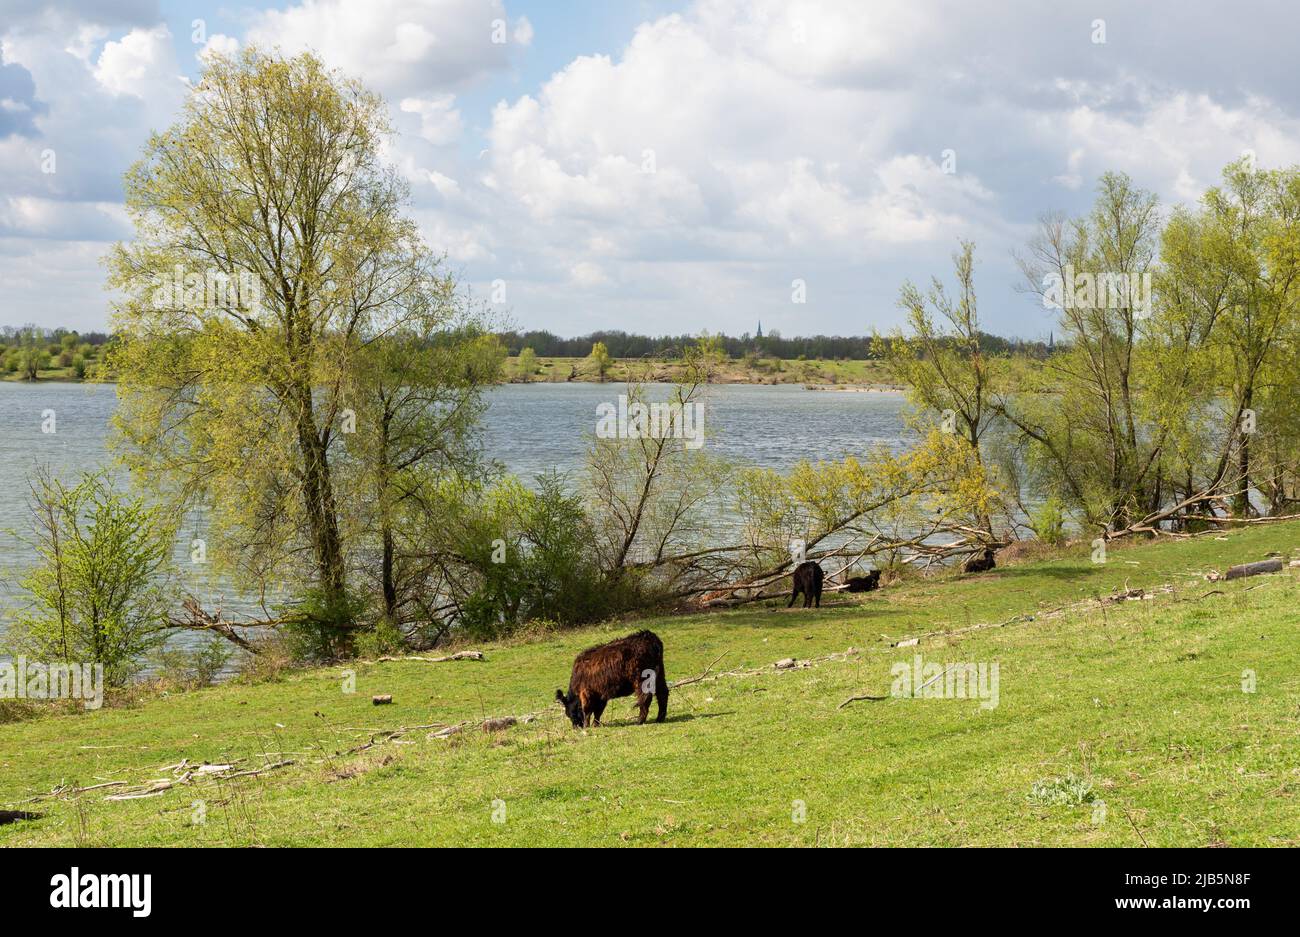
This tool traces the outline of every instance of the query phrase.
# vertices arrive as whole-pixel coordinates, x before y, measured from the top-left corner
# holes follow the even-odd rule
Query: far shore
[[[769,358],[761,359],[728,360],[720,363],[709,383],[720,385],[798,385],[807,390],[867,393],[898,393],[907,389],[889,380],[881,361],[874,360],[806,361]],[[631,380],[645,380],[652,383],[671,383],[683,378],[683,367],[678,361],[650,362],[640,359],[613,359],[602,377],[585,358],[537,358],[533,374],[521,374],[517,357],[508,357],[503,366],[500,384],[555,383],[626,383]],[[5,382],[31,385],[56,383],[63,384],[116,383],[113,377],[79,379],[71,375],[71,369],[46,369],[32,382],[14,373],[0,377]]]

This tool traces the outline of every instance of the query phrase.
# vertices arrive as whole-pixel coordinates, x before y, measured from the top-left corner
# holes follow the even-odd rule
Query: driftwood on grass
[[[701,675],[674,683],[670,683],[670,687],[675,688],[694,683],[726,677],[751,676],[776,672],[782,673],[805,669],[820,663],[847,659],[860,653],[857,648],[850,647],[843,652],[836,652],[819,657],[800,660],[790,658],[775,662],[763,667],[709,673],[708,669]]]
[[[464,660],[484,661],[485,657],[481,651],[472,650],[458,652],[448,655],[434,658],[417,656],[381,656],[374,662],[400,662],[409,661],[431,663],[437,663]]]
[[[176,787],[190,784],[193,780],[206,778],[229,780],[258,776],[264,773],[295,764],[293,760],[270,762],[257,768],[234,772],[239,763],[191,765],[186,758],[179,763],[162,769],[172,771],[174,777],[156,779],[133,786],[124,791],[106,796],[106,801],[124,801],[157,797]]]
[[[886,696],[860,695],[855,695],[846,699],[837,706],[837,711],[842,709],[851,704],[858,701],[882,701],[890,698]]]
[[[84,787],[78,787],[74,785],[64,784],[58,785],[49,792],[22,800],[10,802],[16,804],[34,803],[55,798],[81,794],[90,791],[104,788],[125,786],[129,783],[125,781],[112,781]]]
[[[17,803],[26,803],[83,793],[87,791],[110,787],[126,788],[104,799],[115,801],[127,801],[161,796],[178,787],[204,781],[224,781],[254,777],[301,762],[289,759],[271,761],[258,767],[236,771],[243,759],[221,764],[192,763],[186,758],[175,764],[164,766],[158,770],[172,775],[132,785],[125,781],[111,781],[82,788],[66,785],[57,787],[49,793]],[[427,740],[446,739],[475,724],[487,731],[497,731],[518,723],[530,723],[550,710],[542,710],[515,716],[498,717],[449,725],[438,723],[401,727],[382,731],[366,729],[368,740],[344,751],[305,763],[314,764],[329,762],[332,757],[361,753],[381,743],[394,741],[406,734],[418,730],[430,730]],[[716,673],[711,670],[725,654],[718,657],[698,676],[685,679],[670,685],[677,687],[727,676],[750,676],[803,669],[828,661],[845,660],[859,653],[858,649],[850,647],[845,651],[794,662],[794,666],[779,668],[771,664],[765,667]]]
[[[367,741],[341,752],[335,752],[334,755],[347,755],[356,754],[369,749],[382,742],[389,741],[396,741],[409,732],[419,730],[440,728],[445,725],[441,723],[432,723],[427,725],[403,726],[390,730],[365,730],[372,733]]]
[[[951,670],[960,665],[950,664],[937,674],[915,688],[912,692],[913,697],[920,697],[921,691],[935,682],[944,678]],[[876,696],[863,694],[853,696],[845,700],[837,707],[837,711],[856,701],[881,701],[890,697]]]
[[[707,677],[712,669],[728,652],[724,652],[711,662],[700,675],[669,683],[669,688],[674,689],[702,681]]]

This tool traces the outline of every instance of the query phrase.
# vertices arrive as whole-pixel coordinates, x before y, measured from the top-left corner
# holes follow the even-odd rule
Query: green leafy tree
[[[1032,448],[1033,471],[1091,526],[1110,531],[1123,529],[1152,509],[1158,499],[1159,455],[1165,440],[1160,426],[1148,426],[1137,369],[1153,310],[1148,283],[1155,271],[1161,223],[1156,196],[1140,189],[1124,174],[1108,173],[1101,178],[1093,211],[1081,219],[1046,216],[1020,262],[1029,292],[1042,298],[1045,307],[1057,309],[1067,346],[1012,393],[999,394],[995,409],[1015,425],[1022,447]]]
[[[18,349],[18,370],[25,380],[37,380],[39,371],[48,368],[51,360],[51,354],[39,329],[34,326],[29,326],[20,334]]]
[[[1253,513],[1248,493],[1255,485],[1252,455],[1257,427],[1248,432],[1239,430],[1246,415],[1267,417],[1257,421],[1265,431],[1263,446],[1267,447],[1295,409],[1295,398],[1270,391],[1293,384],[1289,379],[1296,366],[1290,340],[1295,335],[1300,299],[1300,170],[1261,170],[1241,160],[1225,168],[1223,185],[1209,190],[1203,199],[1204,233],[1211,246],[1202,255],[1224,286],[1216,324],[1208,339],[1219,367],[1218,387],[1230,402],[1235,444],[1234,512],[1240,517]]]
[[[30,500],[34,523],[34,543],[39,562],[20,584],[30,597],[7,639],[11,650],[44,661],[103,664],[106,685],[122,686],[139,670],[146,655],[161,644],[165,636],[171,549],[176,530],[163,508],[115,492],[101,474],[86,474],[70,488],[43,469],[32,481]]]
[[[537,372],[538,367],[536,354],[531,347],[526,347],[521,350],[516,363],[516,373],[519,378],[525,381],[529,381]]]
[[[497,381],[506,350],[472,311],[465,308],[452,276],[445,275],[416,295],[420,307],[408,309],[403,328],[367,344],[361,351],[351,396],[356,402],[356,431],[345,436],[350,457],[343,469],[345,490],[360,492],[369,509],[352,513],[352,521],[360,526],[351,539],[358,544],[363,576],[371,577],[377,567],[381,615],[394,627],[428,625],[421,598],[437,588],[429,579],[429,519],[417,517],[431,486],[452,478],[460,482],[481,477],[486,471],[477,436],[483,406],[482,391]],[[377,563],[368,560],[377,547]]]
[[[597,341],[593,345],[587,360],[588,366],[597,374],[599,381],[604,382],[607,374],[613,363],[613,360],[604,342]]]
[[[385,103],[358,83],[327,69],[310,53],[288,58],[246,47],[237,57],[210,56],[177,124],[153,136],[126,178],[126,205],[137,230],[134,242],[117,246],[109,258],[110,284],[126,298],[115,307],[115,336],[106,367],[117,374],[120,403],[116,421],[126,462],[178,510],[196,502],[208,508],[215,561],[254,585],[283,582],[313,591],[302,614],[340,618],[323,624],[345,631],[355,626],[348,534],[362,528],[343,515],[360,510],[374,490],[340,490],[344,445],[366,405],[359,371],[374,361],[368,349],[405,330],[424,306],[439,265],[403,211],[408,187],[380,155],[389,127]]]
[[[712,381],[728,357],[720,336],[703,331],[695,342],[694,353],[694,360],[702,370],[705,381]]]
[[[909,399],[923,410],[940,417],[942,428],[964,440],[977,464],[984,465],[983,439],[996,419],[992,398],[993,374],[981,347],[976,293],[974,285],[974,244],[964,240],[953,258],[957,287],[953,296],[936,276],[925,294],[909,281],[901,288],[899,304],[906,313],[910,334],[906,336],[900,331],[888,338],[877,338],[874,348],[883,359],[893,380],[908,387]],[[993,538],[992,521],[987,515],[975,519],[988,536]]]

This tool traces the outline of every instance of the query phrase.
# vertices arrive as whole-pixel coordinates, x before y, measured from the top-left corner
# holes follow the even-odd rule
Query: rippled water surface
[[[862,452],[875,443],[901,444],[903,398],[893,393],[804,390],[801,386],[723,385],[708,388],[704,414],[709,450],[733,460],[785,470],[801,458],[836,458]],[[15,579],[32,559],[31,547],[19,537],[29,529],[26,477],[37,464],[46,463],[66,478],[108,463],[109,421],[116,404],[115,387],[105,385],[0,383],[0,578],[6,580],[0,603],[13,603]],[[597,418],[596,411],[601,402],[616,403],[623,385],[578,383],[505,385],[489,391],[483,438],[488,454],[525,480],[553,468],[576,473]],[[55,433],[42,433],[42,424],[53,416]]]

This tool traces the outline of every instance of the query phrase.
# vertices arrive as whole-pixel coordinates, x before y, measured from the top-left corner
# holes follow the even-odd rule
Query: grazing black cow
[[[880,570],[871,570],[866,576],[854,577],[846,579],[847,591],[852,593],[873,591],[879,588]]]
[[[5,825],[16,822],[40,819],[44,815],[35,813],[23,811],[0,810],[0,825]]]
[[[638,725],[646,721],[652,697],[658,701],[657,722],[663,722],[666,716],[669,687],[664,670],[663,647],[661,639],[651,631],[643,630],[626,637],[584,651],[575,658],[567,697],[562,690],[556,689],[556,699],[562,704],[574,727],[581,728],[592,723],[598,727],[607,702],[613,698],[635,695],[639,706]]]
[[[814,602],[819,609],[824,577],[822,569],[816,562],[807,561],[797,566],[793,574],[793,591],[787,607],[792,607],[797,597],[802,593],[804,597],[803,608],[809,608]]]
[[[963,573],[975,573],[987,571],[996,568],[994,551],[989,547],[985,547],[982,552],[970,555],[963,564],[962,569]]]

